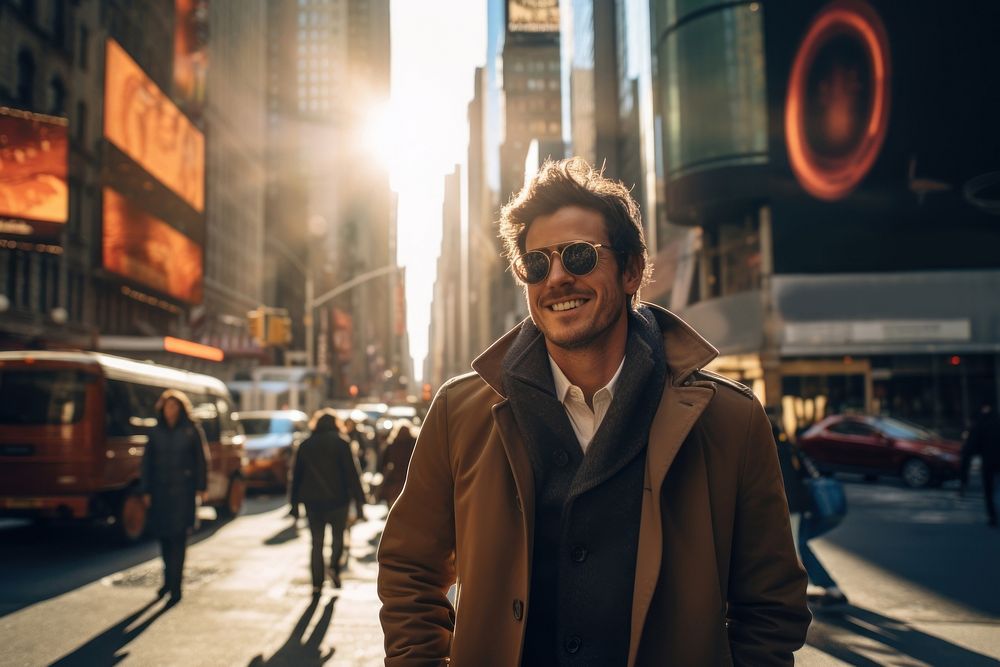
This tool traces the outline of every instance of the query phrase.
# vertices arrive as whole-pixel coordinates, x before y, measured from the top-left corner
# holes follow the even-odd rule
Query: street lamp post
[[[315,298],[314,295],[314,287],[311,272],[306,274],[306,297],[304,322],[306,326],[306,367],[313,368],[315,361],[314,328],[314,310],[336,297],[372,279],[401,270],[399,266],[393,264],[363,273]]]

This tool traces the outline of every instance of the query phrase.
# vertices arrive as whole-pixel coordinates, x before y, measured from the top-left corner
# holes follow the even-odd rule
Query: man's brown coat
[[[806,577],[796,558],[771,428],[760,404],[746,388],[699,371],[718,352],[675,315],[652,306],[663,335],[669,377],[649,434],[634,590],[621,592],[632,597],[631,638],[627,666],[788,665],[803,642],[810,619],[805,597]],[[474,363],[477,373],[454,379],[441,388],[421,429],[403,492],[391,510],[380,545],[378,586],[388,665],[440,665],[517,667],[520,663],[526,615],[532,613],[529,591],[534,509],[534,483],[531,465],[500,384],[500,366],[517,328],[499,340]],[[457,613],[445,596],[451,584],[458,582]]]

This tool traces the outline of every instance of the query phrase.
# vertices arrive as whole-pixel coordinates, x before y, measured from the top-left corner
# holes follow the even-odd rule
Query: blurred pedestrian
[[[679,317],[638,299],[650,272],[638,206],[625,185],[608,179],[580,158],[545,163],[501,213],[500,231],[514,275],[523,286],[529,316],[474,361],[474,371],[442,385],[421,428],[402,492],[389,512],[379,549],[378,585],[388,667],[416,664],[501,665],[792,665],[794,651],[803,645],[810,619],[806,598],[806,576],[796,559],[774,443],[765,413],[749,388],[703,369],[719,353]],[[460,605],[453,606],[446,594],[458,580]]]
[[[363,416],[356,417],[352,416],[344,421],[344,425],[343,432],[351,444],[351,451],[357,462],[360,470],[363,474],[368,469],[366,452],[372,447],[371,443],[372,439],[365,427]]]
[[[405,481],[410,460],[416,441],[417,430],[409,419],[399,419],[395,424],[392,431],[387,439],[386,449],[382,458],[383,466],[382,470],[383,478],[381,489],[381,497],[391,507],[401,492]]]
[[[197,500],[203,500],[207,484],[207,448],[205,436],[199,424],[194,421],[191,403],[183,392],[171,389],[163,392],[156,403],[157,423],[150,433],[143,455],[141,470],[140,489],[149,510],[147,526],[150,533],[159,539],[164,567],[164,582],[158,593],[159,598],[170,593],[171,605],[181,601],[183,572],[188,534],[195,524]]]
[[[365,497],[356,460],[352,455],[350,442],[344,433],[344,426],[331,410],[319,410],[312,417],[312,434],[299,447],[295,457],[290,494],[291,514],[297,519],[299,515],[299,503],[304,504],[312,540],[311,551],[311,573],[314,595],[320,595],[324,578],[323,556],[326,528],[330,525],[332,532],[332,550],[330,560],[331,579],[335,588],[341,588],[341,558],[344,546],[344,533],[347,527],[349,505],[352,501],[356,504],[358,519],[364,520]]]
[[[980,456],[983,493],[989,526],[997,528],[996,492],[998,488],[1000,472],[1000,420],[990,404],[984,404],[970,430],[963,448],[962,485],[964,489],[968,473],[968,465],[974,456]]]
[[[823,524],[813,511],[812,500],[806,480],[819,478],[819,473],[798,447],[791,443],[778,422],[772,419],[771,424],[777,448],[788,507],[792,532],[795,537],[796,550],[805,569],[811,584],[824,589],[822,596],[815,600],[816,604],[823,606],[847,604],[847,598],[807,542],[823,533]]]

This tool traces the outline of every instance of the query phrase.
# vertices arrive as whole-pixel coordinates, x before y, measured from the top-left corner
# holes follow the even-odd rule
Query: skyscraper
[[[271,112],[271,167],[272,203],[269,216],[276,241],[277,285],[274,297],[291,300],[286,306],[299,323],[314,317],[318,361],[323,362],[332,377],[334,393],[344,395],[350,385],[370,390],[393,361],[391,280],[384,277],[366,282],[306,314],[303,287],[306,272],[314,279],[316,297],[363,274],[395,264],[392,238],[395,201],[389,189],[388,173],[364,139],[371,134],[366,125],[388,104],[390,75],[389,0],[298,0],[294,3],[271,1],[272,27],[270,74]],[[305,329],[300,326],[295,346],[305,349]]]

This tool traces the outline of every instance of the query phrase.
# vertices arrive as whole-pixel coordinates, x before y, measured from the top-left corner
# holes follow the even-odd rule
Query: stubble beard
[[[569,351],[578,351],[592,347],[596,348],[603,347],[603,343],[609,333],[625,315],[624,303],[620,302],[615,304],[612,308],[601,311],[595,319],[585,324],[580,331],[568,331],[565,335],[549,330],[549,327],[540,328],[547,342],[559,348]]]

